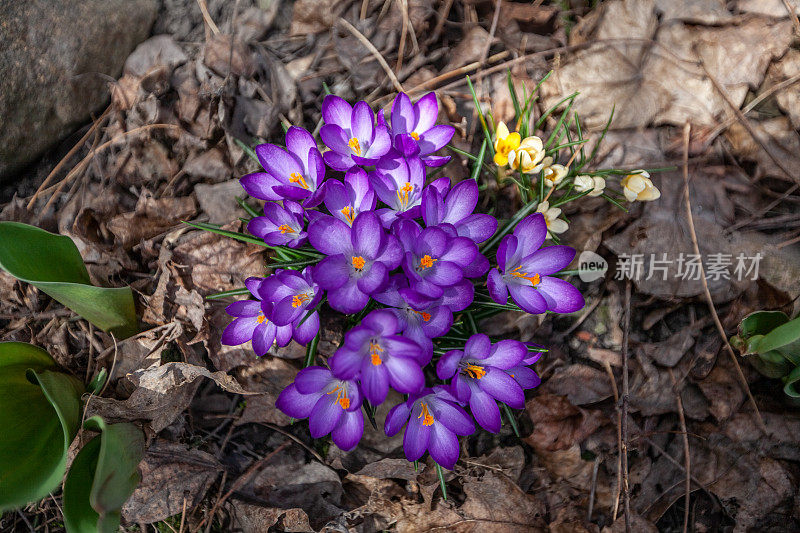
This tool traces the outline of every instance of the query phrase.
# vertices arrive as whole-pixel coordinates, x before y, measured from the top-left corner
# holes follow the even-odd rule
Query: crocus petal
[[[523,366],[519,366],[507,370],[508,372],[523,389],[529,389],[534,388],[540,385],[541,379],[533,369]]]
[[[329,369],[319,366],[312,366],[300,370],[295,378],[295,385],[301,394],[311,394],[319,392],[327,386],[332,381],[332,374]]]
[[[492,433],[498,433],[501,427],[501,419],[499,409],[496,402],[490,395],[473,387],[469,401],[470,409],[475,420],[481,427]]]
[[[304,313],[304,309],[301,307],[295,307],[293,301],[295,296],[291,294],[278,301],[273,308],[270,318],[277,326],[284,326],[295,320],[300,313]]]
[[[394,235],[386,235],[384,239],[383,246],[375,260],[384,263],[389,270],[393,270],[399,266],[403,257],[403,249]]]
[[[337,289],[329,290],[328,295],[328,300],[331,307],[336,310],[346,314],[350,314],[355,313],[363,309],[367,304],[369,300],[369,296],[360,290],[355,280],[351,280]]]
[[[492,345],[489,357],[482,360],[483,364],[505,370],[520,364],[528,353],[527,347],[522,342],[509,339],[504,339]]]
[[[298,392],[295,384],[291,384],[281,391],[281,392],[276,400],[275,404],[278,409],[288,416],[298,419],[308,418],[320,396],[319,394],[309,394],[305,395]]]
[[[434,92],[429,92],[418,100],[414,106],[416,118],[416,129],[418,133],[424,133],[434,126],[438,116],[438,103]]]
[[[438,156],[424,155],[426,156],[419,157],[426,167],[436,168],[444,165],[451,160],[451,156]]]
[[[508,284],[508,289],[513,300],[520,308],[529,313],[534,314],[544,313],[548,309],[548,304],[540,291],[530,286],[525,286],[514,283]]]
[[[476,381],[479,388],[499,401],[503,402],[512,407],[517,408],[524,408],[524,394],[521,387],[509,374],[502,370],[492,367],[486,367],[486,374],[480,379]]]
[[[308,167],[308,155],[311,150],[317,150],[317,145],[312,135],[305,129],[295,126],[291,126],[286,133],[285,140],[287,149],[299,157],[307,169]]]
[[[273,201],[277,201],[282,199],[280,195],[273,191],[273,187],[281,185],[281,182],[274,177],[267,173],[261,172],[247,174],[240,179],[240,183],[246,192],[251,196],[262,200]]]
[[[278,329],[274,323],[270,322],[266,322],[258,325],[253,332],[252,347],[256,355],[261,356],[266,354],[275,342]]]
[[[259,324],[256,317],[244,317],[235,319],[224,329],[221,339],[221,344],[233,346],[239,345],[251,340],[254,331]]]
[[[351,228],[346,224],[340,220],[330,216],[328,217],[318,217],[309,227],[308,232],[311,245],[319,251],[327,255],[331,255],[343,253],[347,253],[352,249],[351,240]]]
[[[374,262],[360,279],[356,280],[359,290],[366,294],[370,294],[382,288],[388,280],[388,269],[382,262]]]
[[[256,317],[261,311],[261,304],[259,301],[249,300],[239,300],[227,306],[225,310],[227,314],[236,317]]]
[[[367,327],[371,330],[378,333],[382,336],[394,335],[398,330],[398,324],[396,315],[387,310],[380,309],[371,312],[362,320],[361,324]]]
[[[518,239],[513,235],[507,235],[500,242],[496,255],[497,262],[500,269],[507,270],[509,266],[509,262],[515,257],[518,246]],[[514,269],[514,266],[510,267]]]
[[[487,285],[488,290],[493,300],[498,303],[503,304],[507,303],[508,297],[508,288],[506,283],[499,271],[496,269],[491,269],[488,276]]]
[[[546,276],[541,278],[540,284],[537,287],[547,303],[547,309],[557,313],[571,313],[579,310],[584,307],[585,301],[580,291],[567,281],[560,279]]]
[[[491,349],[491,341],[487,335],[483,334],[474,334],[467,340],[464,351],[467,358],[474,359],[485,359],[489,356]]]
[[[458,367],[464,355],[464,352],[459,350],[450,350],[443,355],[438,361],[436,369],[436,373],[439,379],[445,380],[450,378],[458,372]]]
[[[323,101],[321,110],[323,118],[327,124],[336,124],[343,128],[349,129],[351,124],[352,107],[343,98],[333,95],[327,95]]]
[[[344,411],[334,395],[325,394],[321,396],[314,406],[309,418],[309,428],[312,438],[320,438],[330,433],[337,424]]]
[[[352,237],[352,245],[356,253],[370,259],[374,259],[377,255],[383,241],[384,231],[377,216],[371,212],[363,212],[358,215],[353,222]]]
[[[453,312],[461,311],[470,305],[474,298],[474,285],[466,279],[450,287],[444,288],[441,303],[449,308]]]
[[[298,158],[285,150],[273,144],[262,144],[255,148],[256,153],[264,169],[288,186],[288,180],[293,173],[304,175],[304,170]]]
[[[430,154],[444,147],[452,138],[455,132],[455,127],[448,125],[441,124],[433,127],[421,135],[419,143],[421,154]]]
[[[448,194],[445,201],[445,209],[446,213],[443,222],[454,224],[469,215],[473,212],[477,204],[479,192],[477,183],[472,179],[462,181],[455,185]]]
[[[324,163],[334,170],[341,171],[346,171],[353,167],[355,163],[352,158],[348,155],[337,152],[333,150],[329,150],[324,153],[323,156]]]
[[[452,470],[459,456],[459,444],[456,435],[442,424],[434,424],[431,433],[428,444],[428,451],[435,462],[444,468]]]
[[[340,347],[330,359],[329,363],[332,371],[335,376],[340,379],[351,379],[355,378],[360,370],[364,358],[363,354],[345,347]]]
[[[458,435],[471,435],[475,430],[475,426],[473,421],[467,413],[460,407],[448,401],[439,398],[445,395],[438,392],[436,401],[431,403],[435,419],[442,424]],[[453,397],[453,401],[457,400]]]
[[[363,142],[365,141],[370,142],[373,140],[375,118],[372,110],[368,104],[364,101],[359,101],[354,105],[352,113],[351,129],[353,136]]]
[[[412,157],[417,155],[420,150],[418,142],[409,134],[396,134],[394,137],[393,147],[405,157]]]
[[[408,95],[401,92],[395,98],[392,106],[391,115],[391,124],[393,133],[398,134],[409,134],[414,130],[416,123],[414,108]]]
[[[473,241],[464,237],[457,237],[450,242],[450,246],[446,253],[439,258],[442,260],[452,262],[464,268],[468,267],[476,258],[479,253],[477,247]]]
[[[304,321],[303,321],[308,311],[306,310],[302,315],[298,317],[292,325],[293,333],[293,337],[296,342],[302,345],[308,344],[318,333],[320,326],[320,322],[319,313],[315,311]]]
[[[533,253],[521,261],[522,270],[533,273],[537,273],[543,276],[555,273],[565,268],[571,262],[575,255],[575,249],[568,246],[560,245],[556,245],[543,248]]]
[[[364,358],[361,369],[361,379],[362,389],[366,398],[374,405],[378,405],[384,401],[388,393],[389,387],[389,377],[388,372],[383,363],[377,365],[373,364],[370,358]]]
[[[478,213],[470,215],[455,224],[456,229],[459,236],[466,237],[478,244],[483,242],[493,236],[497,229],[498,223],[496,218],[491,215]]]
[[[314,281],[324,288],[330,290],[339,288],[346,284],[350,279],[350,264],[345,256],[340,254],[326,257],[315,266],[314,273]]]
[[[412,340],[399,335],[392,335],[384,337],[383,342],[387,350],[394,356],[402,357],[419,361],[422,357],[420,346]]]
[[[513,233],[520,241],[519,246],[520,257],[526,257],[541,247],[547,235],[547,225],[542,213],[535,213],[526,217],[518,224]]]
[[[356,411],[345,411],[341,416],[338,424],[332,431],[331,436],[334,444],[344,451],[352,450],[359,442],[363,434],[364,425],[363,414],[360,410]]]
[[[420,459],[427,449],[432,426],[427,426],[422,423],[423,418],[418,418],[412,410],[411,417],[404,434],[403,442],[403,446],[406,457],[409,461],[414,461]]]
[[[391,148],[391,138],[387,128],[384,126],[377,126],[375,130],[374,138],[368,152],[370,157],[375,159],[380,158],[387,154]]]
[[[424,387],[425,383],[424,375],[420,366],[416,361],[409,358],[395,356],[393,353],[392,356],[387,358],[384,364],[388,372],[390,381],[393,388],[402,393],[408,394],[420,391]]]
[[[385,434],[390,437],[397,433],[407,421],[409,416],[410,410],[406,402],[402,402],[391,408],[386,417],[384,427]]]

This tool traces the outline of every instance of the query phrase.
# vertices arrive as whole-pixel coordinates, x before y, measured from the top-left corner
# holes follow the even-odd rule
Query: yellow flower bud
[[[585,175],[580,175],[575,178],[574,183],[576,192],[582,193],[588,191],[592,191],[586,195],[594,197],[599,196],[603,193],[605,186],[605,180],[601,177]]]
[[[513,150],[517,149],[520,145],[521,137],[518,132],[510,132],[504,122],[498,122],[496,130],[496,138],[494,146],[495,150],[494,161],[498,166],[502,167],[508,164],[509,160],[509,153]]]
[[[519,147],[508,154],[508,160],[510,167],[525,173],[531,173],[539,170],[537,167],[544,157],[545,152],[543,146],[543,142],[539,137],[531,136],[522,140]]]
[[[622,179],[620,183],[623,189],[623,193],[629,202],[640,201],[652,201],[660,198],[661,194],[659,190],[653,185],[648,172],[641,170],[626,176]]]
[[[545,185],[552,188],[558,185],[568,174],[568,169],[563,165],[555,164],[553,158],[548,156],[543,159],[541,163],[541,170]]]

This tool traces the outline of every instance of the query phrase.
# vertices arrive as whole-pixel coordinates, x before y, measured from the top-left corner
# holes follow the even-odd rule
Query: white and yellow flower
[[[659,199],[661,194],[658,188],[652,183],[649,173],[643,170],[639,170],[625,176],[620,182],[624,195],[629,202],[640,201],[651,201]]]
[[[542,213],[546,223],[548,232],[547,234],[550,239],[553,234],[559,234],[565,232],[569,227],[567,222],[559,217],[562,211],[560,208],[550,207],[549,202],[545,201],[540,203],[537,208],[537,212]]]
[[[537,167],[544,157],[545,152],[542,140],[536,136],[531,136],[522,140],[519,147],[509,152],[508,157],[509,166],[524,173],[530,173],[538,171]]]
[[[563,165],[555,163],[553,158],[548,156],[544,158],[539,166],[546,186],[552,188],[558,185],[568,174],[568,168]]]
[[[504,122],[498,122],[496,130],[496,138],[494,146],[495,152],[494,161],[498,166],[503,167],[509,163],[509,154],[520,147],[521,141],[521,135],[517,132],[510,132]]]
[[[603,192],[606,185],[605,181],[602,177],[586,175],[580,175],[575,178],[574,183],[576,192],[583,193],[587,191],[591,191],[586,195],[593,197],[600,196]]]

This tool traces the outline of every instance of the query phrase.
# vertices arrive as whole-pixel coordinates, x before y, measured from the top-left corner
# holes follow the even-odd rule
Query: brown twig
[[[200,9],[204,20],[210,29],[215,35],[219,35],[221,33],[220,30],[211,17],[207,7],[206,0],[197,0]]]
[[[621,428],[621,415],[619,403],[619,397],[618,388],[609,362],[604,360],[604,366],[610,380],[617,413],[617,419],[616,423],[617,431],[618,458],[617,463],[617,471],[614,502],[612,517],[612,524],[616,519],[618,514],[620,497],[622,482],[622,454],[623,448]]]
[[[781,0],[786,8],[790,18],[792,21],[797,36],[800,36],[800,22],[796,13],[795,9],[793,9],[788,0]]]
[[[402,23],[401,34],[398,49],[398,55],[395,70],[400,73],[402,69],[407,34],[409,21],[408,8],[408,4],[407,0],[396,0],[399,2],[402,15]]]
[[[404,90],[398,79],[384,58],[374,45],[360,32],[351,24],[343,18],[339,18],[338,22],[363,44],[377,60],[384,70],[390,79],[393,85],[398,92],[404,92]]]
[[[677,382],[671,367],[668,370],[673,386],[673,390],[676,396],[676,400],[684,447],[685,489],[685,505],[683,533],[687,533],[689,524],[691,487],[691,462],[688,435],[684,409],[680,393],[677,389]]]
[[[730,344],[713,302],[706,278],[704,266],[699,263],[700,277],[707,303],[717,329],[736,369],[739,380],[752,406],[761,429],[766,434],[767,430],[757,405],[735,354]],[[687,218],[694,254],[699,256],[700,252],[691,209],[689,190],[688,155],[691,126],[688,122],[684,125],[683,140],[684,145],[683,156],[684,198],[686,208]]]
[[[630,317],[631,281],[627,279],[625,287],[623,329],[622,362],[623,367],[622,372],[623,389],[622,394],[621,434],[623,448],[622,459],[622,487],[624,499],[624,506],[623,510],[626,533],[630,533],[630,497],[629,478],[628,455],[628,427],[629,387],[628,364],[628,350],[630,323]]]

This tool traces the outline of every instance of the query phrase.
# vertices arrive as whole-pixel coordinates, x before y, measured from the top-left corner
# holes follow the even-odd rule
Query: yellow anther
[[[373,365],[377,366],[383,363],[379,353],[384,351],[381,346],[377,343],[370,342],[370,351],[371,361]]]
[[[431,426],[434,422],[434,418],[428,409],[427,405],[423,402],[421,405],[422,409],[418,418],[423,418],[423,426]]]
[[[420,139],[420,137],[418,133],[416,132],[412,132],[411,131],[410,136],[417,141],[421,140]]]
[[[537,286],[540,282],[540,276],[538,273],[531,276],[526,272],[518,272],[523,267],[519,266],[512,272],[512,276],[517,278],[524,279],[528,280],[533,287]]]
[[[412,309],[413,312],[421,316],[422,320],[426,322],[430,321],[431,317],[431,314],[426,312],[417,311]]]
[[[303,176],[295,172],[290,175],[290,177],[289,181],[292,183],[297,183],[303,188],[309,191],[309,187],[305,180]]]
[[[264,315],[263,314],[259,314],[257,318],[257,322],[258,324],[262,324],[268,321]]]
[[[410,198],[410,194],[413,190],[413,186],[410,182],[406,182],[397,192],[397,196],[399,201],[402,208],[404,208],[408,205]]]
[[[434,262],[439,260],[438,259],[434,259],[429,255],[425,254],[420,260],[420,267],[423,269],[430,268],[432,267]]]
[[[335,391],[337,394],[337,398],[336,400],[344,411],[350,407],[350,400],[347,396],[347,390],[342,386],[338,386],[326,394],[333,394]]]
[[[353,209],[349,206],[345,206],[344,208],[339,211],[345,216],[345,217],[351,226],[353,224],[354,220],[354,216]]]
[[[465,371],[471,378],[476,379],[481,379],[486,373],[483,367],[473,364],[469,364],[465,369]]]
[[[295,230],[291,227],[285,224],[281,224],[278,228],[282,234],[291,233],[295,233]]]
[[[304,293],[300,293],[302,294],[298,294],[293,297],[292,304],[293,308],[301,307],[300,306],[304,303],[310,299],[309,295]]]
[[[354,268],[358,270],[362,270],[365,266],[365,261],[363,257],[359,256],[356,256],[352,257],[352,264]]]
[[[355,155],[360,157],[362,155],[362,151],[359,140],[357,138],[353,137],[348,141],[348,145],[352,150]]]

